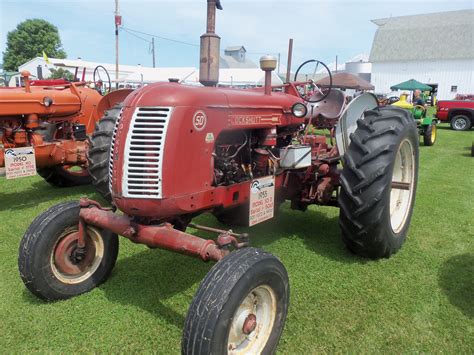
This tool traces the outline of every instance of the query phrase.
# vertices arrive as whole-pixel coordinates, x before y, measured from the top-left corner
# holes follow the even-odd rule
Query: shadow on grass
[[[462,311],[468,318],[474,318],[474,253],[467,253],[454,256],[447,260],[442,266],[439,273],[439,284],[451,303]]]
[[[72,194],[80,194],[87,195],[94,199],[101,199],[94,191],[91,186],[85,186],[67,187],[61,188],[52,186],[44,181],[35,181],[29,188],[11,192],[5,191],[0,192],[0,198],[3,202],[0,206],[0,211],[7,210],[20,210],[32,207],[41,203],[49,201],[56,198],[66,198]]]
[[[180,329],[184,326],[185,316],[166,305],[163,301],[182,292],[204,278],[212,265],[190,257],[178,255],[167,251],[149,249],[127,258],[119,260],[116,266],[111,280],[101,286],[108,300],[116,303],[138,307]],[[192,298],[188,296],[184,303],[190,304]]]
[[[302,240],[307,248],[311,251],[323,257],[346,263],[367,263],[366,259],[357,256],[348,251],[341,239],[341,234],[338,223],[338,217],[332,217],[328,218],[327,214],[317,210],[321,207],[312,207],[305,212],[290,210],[289,203],[285,203],[280,210],[275,218],[251,228],[234,228],[233,230],[239,232],[246,232],[250,234],[251,246],[263,248],[282,238],[289,238]],[[226,226],[216,221],[215,224],[218,228],[226,229]]]

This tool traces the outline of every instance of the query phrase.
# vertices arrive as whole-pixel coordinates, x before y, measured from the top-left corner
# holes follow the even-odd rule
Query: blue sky
[[[397,0],[272,0],[221,0],[224,10],[218,12],[217,32],[222,38],[221,47],[244,44],[251,58],[256,62],[262,53],[280,54],[285,63],[289,37],[294,38],[294,65],[310,58],[317,58],[331,63],[337,54],[342,62],[360,53],[369,53],[376,27],[370,20],[377,18],[473,8],[474,0],[419,0],[415,1]],[[0,0],[0,52],[5,50],[7,32],[13,30],[19,22],[29,18],[43,18],[57,26],[69,59],[80,57],[85,60],[113,63],[115,59],[114,34],[114,0]],[[124,27],[194,44],[199,44],[199,37],[205,30],[206,0],[119,0]],[[200,49],[196,46],[183,45],[155,38],[157,66],[198,66]],[[148,42],[121,31],[121,63],[133,65],[138,63],[150,67],[152,62]],[[139,35],[145,39],[150,40],[149,36]]]

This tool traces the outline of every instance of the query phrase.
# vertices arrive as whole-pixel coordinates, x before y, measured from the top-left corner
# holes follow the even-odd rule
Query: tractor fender
[[[431,117],[426,117],[422,119],[421,125],[425,126],[429,126],[434,122],[436,125],[437,121],[435,118]]]
[[[119,89],[121,90],[116,90],[109,93],[103,97],[100,101],[97,106],[96,113],[96,121],[103,117],[105,111],[106,111],[113,107],[117,104],[124,101],[129,94],[135,90],[131,89]]]
[[[368,110],[372,110],[378,107],[378,101],[376,96],[371,93],[365,93],[358,96],[351,101],[346,107],[342,114],[336,127],[336,141],[338,150],[341,157],[344,155],[350,144],[350,134],[356,130],[357,126],[357,120],[364,117],[364,112]]]

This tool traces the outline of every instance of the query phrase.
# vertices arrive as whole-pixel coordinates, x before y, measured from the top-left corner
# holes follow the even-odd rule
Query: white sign
[[[250,188],[250,198],[249,221],[249,226],[252,226],[267,220],[273,218],[274,214],[275,177],[273,176],[267,176],[252,181]]]
[[[36,170],[35,153],[33,147],[24,147],[20,148],[9,148],[5,149],[5,157],[6,179],[13,179],[23,177],[36,175]]]

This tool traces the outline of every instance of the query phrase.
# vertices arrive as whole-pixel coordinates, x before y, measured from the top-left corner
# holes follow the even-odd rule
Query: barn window
[[[456,93],[457,92],[457,88],[459,87],[455,86],[451,86],[451,91],[452,93]]]

